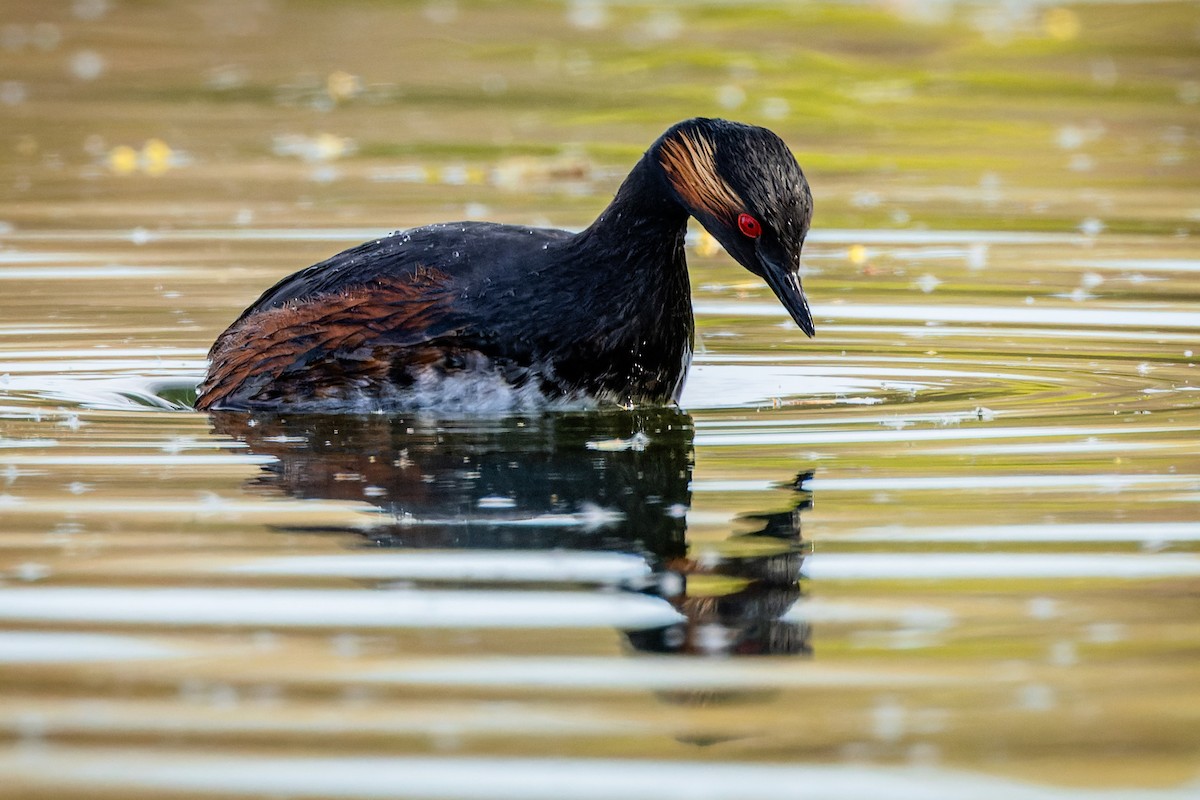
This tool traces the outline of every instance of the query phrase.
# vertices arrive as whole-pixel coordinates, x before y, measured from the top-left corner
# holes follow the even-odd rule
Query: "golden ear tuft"
[[[717,174],[714,145],[702,135],[680,132],[675,136],[664,141],[661,147],[660,163],[673,187],[680,196],[693,210],[705,212],[722,220],[731,220],[741,209],[743,204],[737,193]]]

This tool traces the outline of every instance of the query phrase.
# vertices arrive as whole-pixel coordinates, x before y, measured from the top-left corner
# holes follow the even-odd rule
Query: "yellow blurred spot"
[[[688,576],[687,588],[689,597],[721,597],[735,593],[744,589],[750,585],[750,581],[746,579],[721,575],[692,574]]]
[[[169,145],[160,139],[154,138],[147,141],[143,146],[141,153],[141,165],[144,172],[152,176],[159,176],[171,169],[171,160],[173,152]]]
[[[312,140],[312,154],[314,160],[327,161],[338,158],[346,154],[350,149],[348,140],[335,134],[327,133],[321,133]]]
[[[698,254],[706,257],[714,255],[721,250],[721,246],[713,236],[703,229],[699,234],[698,240],[696,246],[696,250]]]
[[[1068,41],[1077,38],[1080,32],[1081,26],[1078,15],[1072,10],[1067,8],[1057,7],[1048,10],[1043,17],[1043,28],[1047,35],[1054,39],[1061,41]]]
[[[326,88],[330,98],[337,102],[352,98],[360,93],[362,89],[362,84],[359,77],[344,71],[339,70],[333,72],[327,77]]]
[[[851,263],[857,266],[864,264],[868,258],[868,252],[866,247],[862,245],[857,244],[850,247],[848,253],[848,257]]]
[[[467,167],[465,176],[467,184],[482,184],[486,181],[487,173],[482,168],[474,167]]]
[[[138,152],[131,147],[124,145],[113,147],[109,152],[107,158],[107,165],[112,172],[117,175],[129,175],[137,170],[139,157]]]

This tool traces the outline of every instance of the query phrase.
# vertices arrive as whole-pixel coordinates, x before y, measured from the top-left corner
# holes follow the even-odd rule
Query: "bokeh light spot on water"
[[[281,134],[274,137],[272,144],[273,151],[276,155],[296,157],[308,162],[327,162],[339,159],[356,152],[357,146],[353,139],[328,132],[321,132],[315,135],[293,134]]]
[[[791,110],[790,104],[785,98],[779,97],[768,97],[763,100],[760,107],[760,112],[766,119],[777,121],[785,119],[789,114]]]
[[[362,79],[357,76],[342,70],[336,70],[328,75],[326,79],[326,89],[331,99],[336,102],[342,102],[352,99],[360,94],[363,89]]]
[[[1081,23],[1078,15],[1073,9],[1065,7],[1055,7],[1047,10],[1044,14],[1042,20],[1043,29],[1048,36],[1059,41],[1069,41],[1079,37],[1081,30]]]
[[[567,22],[574,27],[585,30],[601,30],[609,24],[610,18],[607,7],[607,3],[603,0],[568,0],[566,14]]]
[[[70,73],[76,78],[82,81],[93,81],[99,78],[104,72],[107,66],[106,59],[100,54],[92,50],[82,50],[76,52],[70,57],[69,64]]]
[[[14,80],[5,80],[0,83],[0,103],[9,106],[18,106],[25,102],[28,96],[28,91],[26,86],[23,82]]]
[[[169,145],[160,139],[150,139],[144,144],[140,154],[140,164],[142,169],[147,175],[156,176],[162,175],[171,168],[173,152]]]
[[[145,142],[139,150],[124,144],[113,147],[104,154],[103,162],[112,174],[120,176],[127,176],[139,172],[152,177],[159,177],[176,167],[186,164],[190,160],[187,154],[175,150],[162,139],[152,138]],[[85,145],[86,150],[92,151],[103,147],[103,139],[97,136],[92,136]]]
[[[88,21],[93,21],[98,20],[105,16],[109,10],[110,4],[109,0],[73,0],[71,6],[72,12],[77,19]]]
[[[248,71],[242,66],[235,64],[223,64],[208,71],[206,78],[206,85],[210,88],[217,91],[229,91],[237,89],[245,85],[249,78]]]
[[[730,110],[734,110],[742,106],[746,100],[746,91],[741,87],[734,84],[724,84],[717,87],[715,91],[715,97],[716,101],[723,109]]]
[[[923,293],[927,294],[931,293],[943,282],[932,274],[926,273],[916,280],[915,284]]]
[[[423,10],[424,15],[427,20],[437,25],[447,25],[455,21],[459,15],[458,3],[453,0],[426,0]]]

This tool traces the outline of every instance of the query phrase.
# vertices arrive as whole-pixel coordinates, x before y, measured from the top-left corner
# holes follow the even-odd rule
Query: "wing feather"
[[[206,378],[198,389],[197,409],[247,407],[284,397],[299,401],[333,396],[347,388],[369,388],[387,382],[406,351],[453,334],[449,321],[452,314],[450,280],[443,272],[426,269],[402,278],[381,278],[366,284],[318,294],[244,315],[218,338],[210,353],[211,362]]]

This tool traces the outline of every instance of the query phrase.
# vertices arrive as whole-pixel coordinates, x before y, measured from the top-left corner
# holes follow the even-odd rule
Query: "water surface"
[[[1194,797],[1200,789],[1200,385],[1200,283],[1195,5],[1165,3],[1022,8],[945,4],[919,15],[903,6],[460,4],[1,4],[0,94],[7,142],[0,164],[0,794],[52,796],[541,797]],[[814,187],[818,211],[804,261],[819,337],[807,341],[764,287],[695,230],[688,241],[700,341],[681,408],[472,418],[195,413],[188,408],[212,338],[265,287],[289,272],[393,228],[466,217],[582,228],[604,204],[630,162],[671,122],[703,112],[769,125],[794,145]]]

